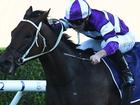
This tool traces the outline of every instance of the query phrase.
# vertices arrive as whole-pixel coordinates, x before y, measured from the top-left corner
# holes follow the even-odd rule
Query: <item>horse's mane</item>
[[[67,34],[65,32],[62,38],[62,41],[71,48],[71,49],[76,50],[76,47],[79,45],[75,44],[71,39],[70,41],[70,36]]]

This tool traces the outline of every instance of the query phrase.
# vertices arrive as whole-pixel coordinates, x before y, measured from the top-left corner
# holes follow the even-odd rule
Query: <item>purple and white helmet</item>
[[[91,10],[89,6],[85,0],[70,0],[70,1],[66,9],[65,19],[66,17],[66,19],[71,21],[76,20],[84,19],[85,18],[91,14]]]

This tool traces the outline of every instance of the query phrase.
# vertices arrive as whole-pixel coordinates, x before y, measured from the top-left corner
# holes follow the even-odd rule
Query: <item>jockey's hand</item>
[[[90,59],[92,64],[96,64],[100,62],[101,57],[96,54],[91,56],[90,55]]]
[[[95,64],[100,63],[102,57],[108,56],[107,55],[107,54],[105,50],[101,50],[99,51],[95,54],[91,56],[90,57],[91,63]]]

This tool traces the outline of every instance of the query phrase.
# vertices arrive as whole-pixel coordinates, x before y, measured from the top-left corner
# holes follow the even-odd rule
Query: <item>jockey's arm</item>
[[[70,23],[65,19],[61,19],[59,20],[64,27],[65,32],[68,28],[72,28],[70,26]]]

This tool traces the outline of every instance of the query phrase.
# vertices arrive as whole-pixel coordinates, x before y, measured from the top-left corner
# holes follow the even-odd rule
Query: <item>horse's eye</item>
[[[26,35],[25,38],[27,39],[31,38],[31,35]]]

